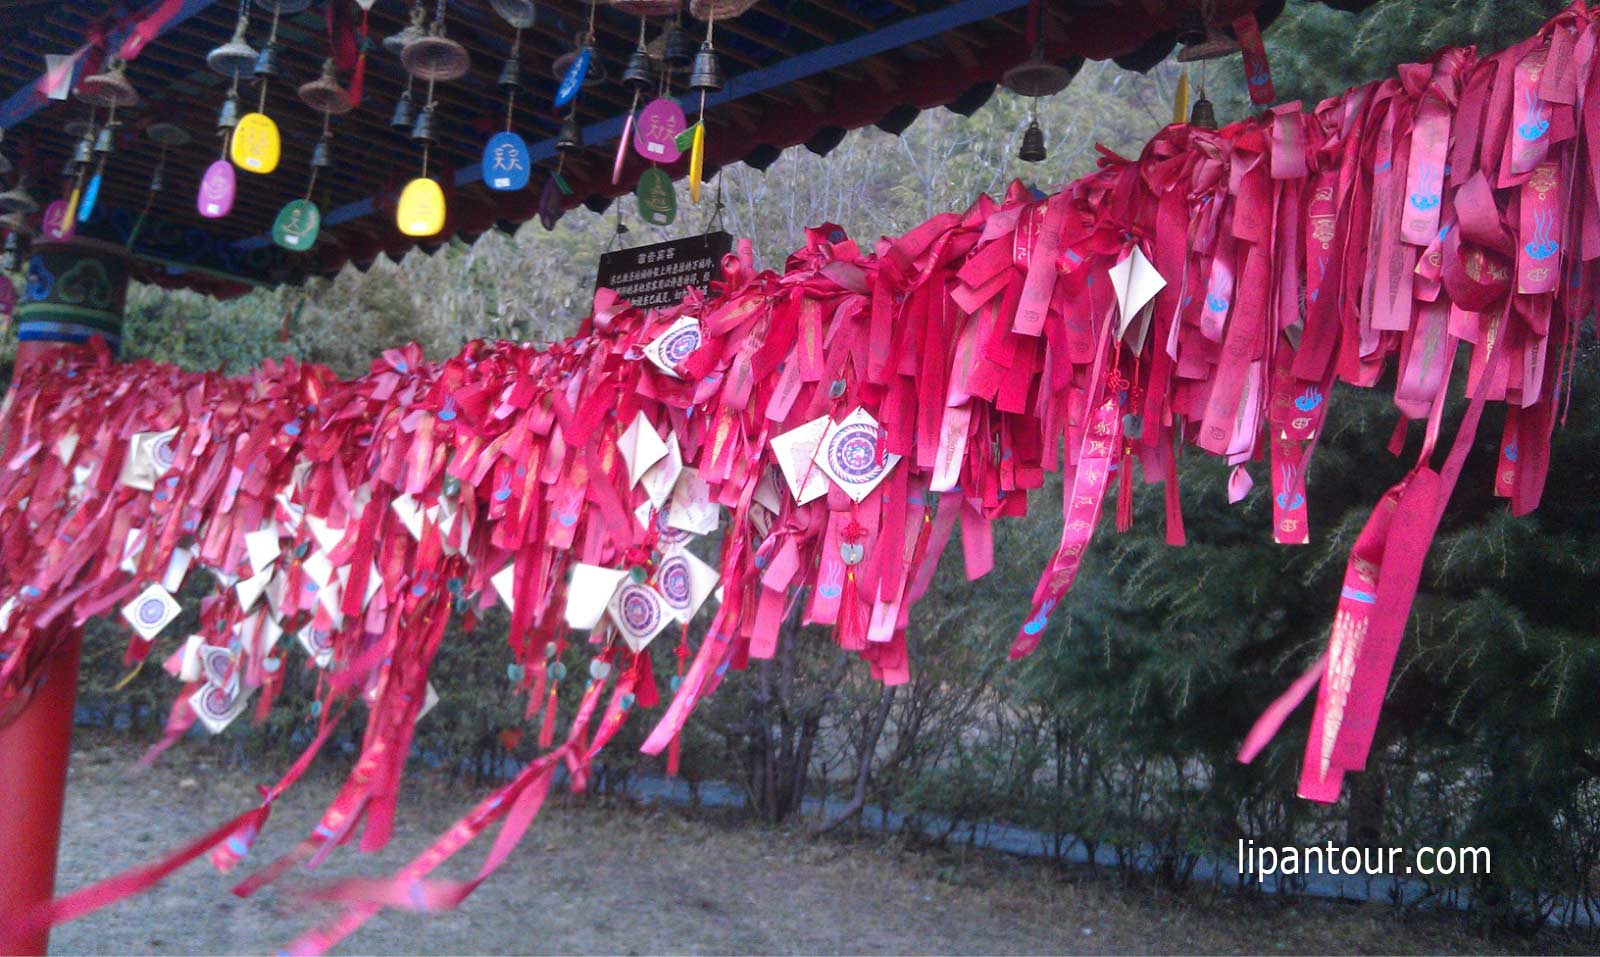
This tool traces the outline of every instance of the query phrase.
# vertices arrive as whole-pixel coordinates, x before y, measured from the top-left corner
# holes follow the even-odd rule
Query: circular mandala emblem
[[[669,335],[662,344],[661,353],[667,363],[674,366],[685,360],[701,345],[701,333],[698,325],[685,327]]]
[[[668,524],[668,509],[664,508],[657,513],[656,519],[659,544],[665,546],[674,546],[688,541],[691,536],[688,532]]]
[[[676,609],[687,609],[691,602],[690,576],[686,561],[681,557],[672,557],[663,562],[658,571],[656,579],[658,588],[668,604]]]
[[[202,691],[200,701],[207,714],[217,717],[225,716],[231,707],[233,695],[229,690],[212,685],[207,685]]]
[[[141,602],[137,610],[137,618],[143,624],[152,626],[160,622],[166,610],[163,602],[156,598],[150,598]]]
[[[175,451],[172,446],[172,437],[166,436],[156,441],[152,448],[152,455],[155,462],[163,468],[169,468],[175,460]]]
[[[884,464],[877,459],[877,428],[866,423],[856,423],[837,430],[831,439],[827,453],[831,467],[841,478],[853,483],[864,484],[877,478],[884,470]]]
[[[630,630],[637,633],[646,633],[654,630],[660,622],[660,606],[646,594],[644,586],[627,586],[619,604],[623,623]]]

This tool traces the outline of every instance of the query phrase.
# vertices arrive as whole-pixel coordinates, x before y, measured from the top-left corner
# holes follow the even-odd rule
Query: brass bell
[[[1202,95],[1193,105],[1189,122],[1190,127],[1211,130],[1216,130],[1218,126],[1212,102]]]
[[[622,83],[629,89],[642,92],[655,85],[654,66],[646,50],[641,46],[632,53],[622,76]]]
[[[1019,153],[1019,159],[1030,163],[1043,161],[1047,156],[1043,132],[1036,120],[1032,120],[1025,131]]]
[[[312,168],[326,168],[332,165],[331,156],[331,148],[329,138],[325,137],[318,141],[314,147],[310,162]]]
[[[4,230],[11,236],[16,238],[18,246],[25,249],[29,240],[34,234],[34,229],[24,212],[10,212],[0,216],[0,230]]]
[[[273,78],[279,76],[278,55],[278,46],[274,43],[270,43],[261,49],[252,70],[254,76],[258,78]]]
[[[406,44],[401,54],[402,63],[405,69],[418,79],[436,81],[453,81],[465,75],[470,68],[470,58],[463,45],[444,36],[442,24],[435,22],[425,35]]]
[[[1208,36],[1203,15],[1197,7],[1188,7],[1181,11],[1176,41],[1181,46],[1191,46],[1205,42]]]
[[[0,152],[0,176],[6,175],[12,171],[13,165],[9,158]],[[4,141],[5,130],[0,127],[0,142]]]
[[[709,41],[703,43],[694,57],[688,83],[689,89],[705,92],[714,92],[722,89],[723,81],[719,60]]]
[[[0,254],[0,272],[14,272],[20,269],[22,260],[26,254],[26,245],[25,238],[14,228],[9,231]]]
[[[96,139],[87,133],[77,141],[71,160],[73,164],[87,164],[93,160],[93,149]]]
[[[522,89],[520,54],[514,50],[512,55],[505,61],[497,82],[500,89],[508,93]]]
[[[692,39],[679,23],[675,22],[668,27],[663,57],[665,63],[671,69],[677,70],[688,67],[695,54]]]
[[[38,211],[38,204],[29,191],[25,182],[19,181],[16,185],[0,194],[0,212],[28,216]]]
[[[87,77],[80,82],[77,93],[79,99],[96,107],[130,107],[139,103],[139,95],[125,76],[125,65],[118,59],[111,68]]]
[[[258,59],[258,52],[245,41],[245,33],[247,22],[245,18],[241,17],[232,38],[226,43],[214,49],[207,54],[206,61],[209,68],[225,77],[234,78],[240,77],[253,69]]]
[[[555,145],[556,150],[564,153],[582,149],[584,144],[582,133],[575,111],[571,111],[564,118],[557,137]]]
[[[302,85],[298,91],[299,98],[309,107],[319,112],[341,115],[349,111],[352,107],[350,96],[338,83],[333,60],[328,58],[323,64],[321,75],[315,80]]]
[[[434,126],[434,111],[431,106],[421,111],[412,129],[411,139],[421,142],[433,142],[436,137]]]
[[[114,149],[114,135],[112,125],[108,124],[100,128],[95,138],[92,149],[93,153],[100,155],[110,154]]]
[[[238,100],[236,94],[230,93],[219,113],[217,124],[218,129],[231,129],[237,127],[239,121]]]
[[[399,130],[411,130],[417,122],[417,113],[410,89],[404,91],[397,102],[389,124],[392,129]]]

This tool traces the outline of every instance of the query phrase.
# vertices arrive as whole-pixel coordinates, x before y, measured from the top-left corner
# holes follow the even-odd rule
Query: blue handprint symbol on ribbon
[[[1438,164],[1424,163],[1418,166],[1420,192],[1412,193],[1409,198],[1410,205],[1419,210],[1431,210],[1440,204],[1441,198],[1439,190],[1442,184],[1442,173]]]
[[[1207,307],[1210,311],[1217,312],[1224,312],[1228,306],[1228,301],[1225,297],[1215,294],[1208,294],[1206,301]]]
[[[1306,503],[1303,494],[1296,489],[1297,470],[1291,466],[1283,466],[1280,470],[1282,491],[1277,494],[1275,498],[1276,503],[1280,508],[1291,511],[1301,508]]]
[[[1056,599],[1048,599],[1042,604],[1037,612],[1023,626],[1024,633],[1031,635],[1037,635],[1048,625],[1049,615],[1056,603]]]
[[[1531,259],[1543,260],[1553,256],[1559,248],[1559,243],[1552,238],[1555,216],[1553,209],[1534,212],[1534,229],[1532,241],[1525,244],[1524,249]]]
[[[1523,96],[1528,117],[1525,121],[1517,126],[1517,133],[1523,140],[1532,141],[1541,138],[1549,129],[1549,119],[1544,115],[1541,102],[1537,94],[1532,89],[1524,90]]]
[[[1294,400],[1295,407],[1302,412],[1312,412],[1320,406],[1324,398],[1318,386],[1312,386]]]
[[[1504,455],[1508,462],[1514,463],[1518,461],[1519,449],[1517,443],[1512,443],[1504,448]]]
[[[456,401],[453,395],[446,398],[445,402],[437,417],[442,421],[449,422],[454,420],[457,416]]]

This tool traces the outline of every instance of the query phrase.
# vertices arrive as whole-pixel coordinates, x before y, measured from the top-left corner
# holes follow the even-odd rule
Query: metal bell
[[[333,60],[328,58],[324,62],[321,74],[318,78],[299,87],[298,94],[301,101],[318,112],[341,115],[349,111],[352,107],[350,96],[338,83]]]
[[[430,107],[422,110],[411,131],[411,139],[421,142],[433,142],[436,137],[434,126],[434,110]]]
[[[392,129],[399,130],[411,130],[417,123],[417,113],[410,89],[404,91],[396,104],[389,124]]]
[[[716,92],[724,86],[719,60],[709,41],[703,43],[694,57],[688,83],[689,89],[705,92]]]
[[[206,59],[208,67],[217,73],[230,78],[239,77],[254,69],[259,56],[258,52],[245,41],[245,33],[247,22],[245,18],[241,17],[232,38],[226,43],[208,52]]]
[[[219,113],[217,124],[218,129],[231,129],[237,127],[239,121],[238,102],[237,96],[231,93],[225,101]]]
[[[7,273],[14,272],[20,269],[22,260],[26,254],[25,243],[16,230],[12,230],[8,234],[0,251],[0,272]]]
[[[581,129],[578,123],[576,112],[568,112],[562,123],[556,140],[555,147],[560,152],[571,152],[583,148],[584,143]]]
[[[416,79],[449,82],[464,76],[470,70],[470,56],[460,43],[445,37],[441,23],[434,22],[426,35],[408,42],[401,53],[402,64]]]
[[[328,138],[324,137],[317,142],[313,150],[310,162],[312,168],[326,168],[332,165],[331,156],[331,146]]]
[[[1182,46],[1191,46],[1205,42],[1208,37],[1203,15],[1197,7],[1189,7],[1182,10],[1176,39],[1178,44]]]
[[[642,92],[655,85],[654,65],[645,49],[641,47],[635,50],[630,57],[622,77],[622,83],[629,89]]]
[[[96,140],[87,133],[78,140],[75,146],[71,161],[75,164],[87,164],[93,160],[93,150]]]
[[[0,216],[0,230],[6,231],[10,237],[15,237],[18,247],[25,250],[28,244],[28,240],[34,235],[35,230],[25,214],[21,212],[10,212]]]
[[[37,212],[38,208],[37,202],[28,190],[26,182],[21,182],[9,189],[0,193],[0,212],[15,214],[26,216]]]
[[[1032,120],[1025,131],[1018,157],[1025,162],[1039,162],[1045,159],[1047,155],[1044,139],[1044,135],[1036,120]]]
[[[118,59],[112,68],[87,77],[80,82],[76,93],[79,99],[96,107],[131,107],[139,102],[138,94],[126,77],[124,64]]]
[[[1190,127],[1211,130],[1216,130],[1218,126],[1212,102],[1202,95],[1193,105],[1189,122]]]
[[[497,82],[500,89],[508,93],[522,89],[520,54],[514,50],[512,55],[505,61]]]
[[[114,135],[112,125],[108,124],[100,128],[95,138],[92,149],[93,153],[100,155],[110,154],[114,149]]]
[[[695,54],[692,39],[679,23],[675,22],[668,26],[663,57],[665,63],[671,69],[677,70],[688,67]]]
[[[533,0],[490,0],[490,4],[497,14],[511,26],[519,30],[530,28],[534,25],[537,19],[537,7]]]
[[[261,49],[252,70],[254,76],[260,78],[273,78],[279,76],[278,55],[278,48],[276,43],[270,43]]]

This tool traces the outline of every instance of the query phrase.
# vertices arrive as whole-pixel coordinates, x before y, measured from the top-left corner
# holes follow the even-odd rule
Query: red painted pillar
[[[0,955],[44,955],[48,949],[49,928],[33,930],[19,927],[19,918],[53,897],[82,641],[82,628],[71,628],[14,720],[0,728]],[[80,347],[90,335],[103,335],[115,350],[119,342],[127,277],[124,255],[118,247],[88,241],[66,245],[38,245],[29,263],[28,296],[17,311],[19,344],[15,375],[17,380],[44,373],[42,364],[55,349]]]
[[[82,633],[74,628],[63,648],[52,658],[30,700],[17,718],[0,730],[0,955],[44,955],[48,950],[49,928],[33,930],[14,927],[14,919],[53,896],[66,779],[72,734]]]

